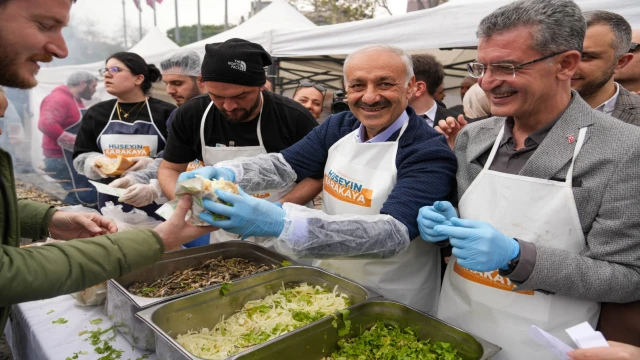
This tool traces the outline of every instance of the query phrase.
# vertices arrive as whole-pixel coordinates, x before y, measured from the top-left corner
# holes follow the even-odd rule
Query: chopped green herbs
[[[379,321],[370,329],[363,332],[360,336],[348,339],[343,339],[338,342],[339,350],[333,353],[331,357],[325,360],[348,360],[365,359],[388,360],[402,359],[407,360],[463,360],[457,355],[457,351],[453,349],[449,343],[439,342],[431,342],[428,340],[419,341],[416,333],[410,328],[401,329],[394,326],[387,326],[383,323]]]
[[[69,321],[63,318],[59,318],[56,320],[52,321],[52,324],[65,324]]]
[[[49,310],[46,314],[48,315],[56,311],[54,310]]]
[[[220,289],[219,292],[221,296],[224,296],[231,291],[231,287],[232,283],[226,282],[222,284]]]
[[[103,321],[103,319],[102,318],[98,318],[93,320],[92,321],[91,319],[90,324],[95,325],[101,324]]]
[[[293,264],[289,261],[287,260],[283,260],[281,264],[283,268],[284,267],[290,266]]]
[[[74,353],[72,357],[66,357],[66,359],[64,360],[74,360],[78,359],[80,355],[88,355],[88,352],[84,352],[80,351],[82,352],[74,352]]]

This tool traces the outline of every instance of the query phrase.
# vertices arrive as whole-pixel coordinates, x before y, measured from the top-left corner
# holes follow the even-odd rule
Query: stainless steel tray
[[[200,265],[206,261],[217,257],[230,258],[238,257],[271,265],[278,265],[287,260],[296,263],[285,256],[253,243],[241,241],[228,241],[184,250],[166,253],[161,261],[149,266],[116,279],[110,280],[107,284],[107,314],[120,333],[133,345],[139,349],[155,351],[155,343],[153,331],[145,324],[136,318],[135,314],[143,309],[178,298],[221,286],[216,285],[163,298],[149,298],[133,295],[127,290],[130,285],[136,282],[151,282],[177,271]]]
[[[379,299],[352,306],[348,318],[351,322],[351,330],[347,337],[359,336],[361,330],[367,329],[375,325],[377,321],[382,321],[388,325],[394,325],[403,328],[410,327],[416,331],[420,339],[429,339],[436,342],[442,341],[450,343],[458,351],[458,355],[465,360],[480,360],[491,359],[501,348],[445,323],[433,317],[397,302],[383,299]],[[332,324],[332,319],[328,318],[315,323],[305,328],[298,329],[278,339],[256,346],[246,353],[237,355],[234,359],[241,360],[319,360],[337,350],[337,343],[340,338]]]
[[[338,291],[349,296],[350,304],[356,304],[381,296],[351,281],[314,267],[298,266],[287,267],[253,276],[231,286],[230,292],[223,296],[216,290],[211,290],[155,306],[140,312],[136,315],[156,331],[157,355],[159,360],[194,359],[201,359],[190,353],[175,341],[175,337],[179,334],[184,334],[191,330],[199,330],[206,327],[211,328],[218,323],[222,316],[228,317],[240,310],[246,302],[263,298],[279,289],[283,284],[287,287],[305,282],[311,285],[318,285],[330,290],[338,285]]]

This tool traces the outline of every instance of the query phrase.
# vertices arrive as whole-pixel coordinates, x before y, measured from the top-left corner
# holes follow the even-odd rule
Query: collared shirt
[[[427,115],[425,119],[427,123],[431,128],[432,126],[433,128],[435,119],[437,112],[437,104],[434,100],[433,106],[423,115]]]
[[[616,88],[616,92],[615,93],[610,99],[606,101],[602,104],[595,108],[596,111],[598,111],[602,112],[607,115],[612,115],[616,105],[618,96],[619,96],[620,88],[619,84],[615,83]]]
[[[374,143],[385,142],[409,120],[409,117],[406,111],[403,111],[400,117],[386,129],[374,137],[364,142],[365,143]],[[366,138],[365,129],[364,125],[361,122],[359,129],[357,133],[357,137],[358,141],[362,143],[362,139]]]
[[[515,141],[512,134],[514,123],[514,118],[508,117],[505,121],[504,134],[492,163],[490,166],[490,170],[517,175],[532,155],[564,113],[564,110],[558,118],[529,135],[525,140],[523,148],[516,150]],[[478,162],[484,166],[490,154],[492,148],[490,148],[478,157]]]

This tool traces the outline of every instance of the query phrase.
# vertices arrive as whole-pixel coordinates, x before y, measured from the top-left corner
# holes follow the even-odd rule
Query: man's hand
[[[110,220],[100,215],[91,213],[85,213],[56,211],[49,224],[49,231],[53,239],[60,240],[67,240],[93,237],[101,235],[114,233],[118,231],[116,224]]]
[[[460,114],[457,121],[452,117],[447,117],[446,120],[440,120],[435,128],[435,130],[444,135],[447,139],[447,141],[451,149],[453,150],[455,145],[455,141],[459,133],[468,123],[464,117],[464,115]]]
[[[56,141],[57,143],[61,148],[73,151],[74,146],[76,138],[76,135],[70,133],[65,131],[60,135]]]
[[[515,240],[506,236],[489,224],[483,221],[471,220],[465,220],[454,217],[450,219],[451,225],[438,225],[434,227],[435,233],[448,237],[451,245],[453,246],[452,254],[458,258],[458,264],[473,271],[484,272],[500,269],[507,270],[509,261],[517,257],[520,251],[520,244]]]
[[[130,168],[123,172],[123,175],[126,175],[131,172],[136,171],[147,169],[145,168],[155,161],[155,159],[150,157],[134,157],[132,158],[127,158],[131,161],[135,163]]]
[[[204,212],[199,215],[201,219],[215,226],[232,233],[243,235],[243,240],[250,236],[279,236],[284,227],[284,219],[286,212],[282,208],[275,204],[268,201],[250,196],[240,189],[240,195],[237,195],[216,189],[216,193],[219,199],[232,205],[230,206],[206,199],[203,202],[204,208],[210,212],[228,217],[228,220],[214,220],[212,215]]]
[[[205,234],[218,230],[218,228],[210,226],[195,226],[185,220],[188,212],[191,208],[192,202],[192,198],[188,195],[181,196],[181,198],[173,214],[170,219],[157,226],[154,230],[159,234],[162,239],[165,246],[165,250],[172,250]]]
[[[612,341],[608,341],[610,347],[602,347],[586,349],[580,349],[569,352],[569,357],[574,360],[636,360],[640,359],[640,348],[630,345]]]
[[[209,166],[205,166],[192,171],[186,172],[181,173],[178,178],[178,181],[182,181],[194,178],[198,175],[206,179],[211,180],[217,180],[221,178],[228,181],[235,182],[235,173],[231,169]]]
[[[450,219],[457,216],[457,212],[451,203],[446,201],[437,201],[431,206],[426,206],[421,208],[417,219],[419,229],[422,239],[431,242],[437,242],[446,240],[447,236],[438,233],[433,229],[438,225],[451,225]]]

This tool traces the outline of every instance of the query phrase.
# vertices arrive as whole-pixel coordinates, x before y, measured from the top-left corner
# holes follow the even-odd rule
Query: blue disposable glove
[[[453,247],[452,254],[458,258],[458,264],[468,269],[481,272],[492,271],[498,269],[507,270],[509,261],[517,257],[520,251],[520,247],[519,242],[505,235],[486,222],[473,220],[465,220],[453,217],[451,220],[451,225],[438,225],[433,229],[437,233],[445,236],[450,239],[450,243]]]
[[[204,212],[200,214],[200,219],[229,232],[242,235],[243,239],[252,236],[279,236],[284,227],[284,219],[286,211],[274,204],[266,200],[256,198],[247,194],[240,189],[240,195],[234,194],[216,189],[216,193],[219,199],[231,204],[231,206],[225,205],[212,200],[204,199],[203,204],[204,208],[212,213],[222,215],[228,217],[228,220],[214,220],[212,214]]]
[[[194,178],[198,175],[209,180],[217,180],[221,178],[228,181],[235,182],[235,173],[231,169],[218,167],[206,166],[188,172],[184,172],[179,175],[178,181],[188,180]]]
[[[451,225],[450,219],[457,216],[456,210],[455,209],[450,202],[444,201],[437,201],[431,206],[426,206],[421,208],[417,219],[419,231],[423,239],[430,242],[437,242],[446,240],[448,237],[440,234],[434,231],[434,227],[438,225]]]

